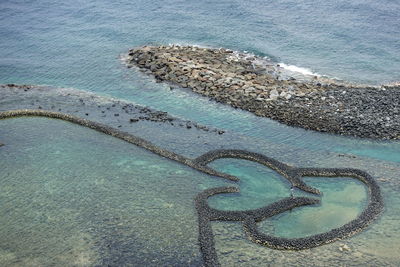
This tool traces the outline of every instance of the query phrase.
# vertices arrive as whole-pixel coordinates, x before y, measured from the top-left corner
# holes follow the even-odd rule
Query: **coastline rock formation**
[[[185,88],[189,88],[195,92],[231,106],[252,112],[257,115],[270,118],[292,126],[324,132],[361,137],[384,139],[400,139],[400,89],[399,85],[389,86],[363,86],[337,82],[333,80],[310,76],[300,80],[291,77],[277,64],[255,56],[237,53],[231,50],[171,45],[173,46],[145,46],[130,50],[125,60],[128,67],[136,66],[153,75],[159,81],[167,81]]]

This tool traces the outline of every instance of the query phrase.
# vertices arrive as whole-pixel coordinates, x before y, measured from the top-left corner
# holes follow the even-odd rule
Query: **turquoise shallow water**
[[[135,1],[71,1],[60,3],[30,0],[26,1],[1,1],[0,9],[0,83],[44,84],[61,87],[71,87],[121,99],[167,111],[173,115],[223,129],[246,140],[249,149],[302,166],[353,167],[368,171],[378,179],[383,190],[386,207],[383,217],[367,231],[348,240],[351,252],[344,254],[338,250],[338,243],[299,253],[272,251],[246,241],[239,224],[216,223],[214,228],[218,253],[224,266],[268,264],[296,266],[306,259],[315,265],[353,263],[360,265],[399,265],[398,227],[400,142],[363,140],[318,133],[290,127],[212,102],[179,88],[171,91],[168,85],[155,83],[153,79],[135,70],[125,68],[119,57],[133,47],[148,44],[194,44],[247,51],[324,75],[350,81],[377,84],[400,80],[399,16],[400,6],[397,1],[283,1],[267,3],[260,1]],[[5,265],[64,265],[74,258],[76,265],[120,265],[124,262],[144,262],[151,265],[187,263],[198,264],[200,258],[197,245],[197,219],[193,207],[193,197],[200,191],[223,183],[109,137],[69,124],[41,119],[0,120],[0,141],[7,146],[0,147],[2,214],[0,264]],[[293,210],[263,223],[260,227],[279,236],[302,236],[335,227],[356,216],[366,201],[365,188],[352,180],[337,181],[310,178],[309,182],[325,192],[322,206],[308,210]],[[241,176],[241,196],[220,196],[210,199],[210,204],[222,209],[243,209],[263,205],[289,194],[287,183],[270,170],[252,163],[231,160],[214,162],[214,167]],[[188,145],[181,147],[178,139],[171,145],[175,150],[193,155],[211,147]],[[352,154],[358,157],[332,157],[332,153]],[[168,137],[152,137],[164,145]],[[222,140],[221,145],[231,149],[229,140]],[[161,193],[159,185],[165,188]]]
[[[1,214],[0,245],[0,263],[7,266],[29,265],[34,266],[53,265],[100,266],[130,264],[155,266],[164,265],[198,265],[202,262],[197,243],[197,219],[193,198],[204,189],[233,184],[200,173],[112,137],[73,124],[52,119],[36,118],[19,118],[0,121],[1,142],[7,144],[0,148],[1,185],[0,190]],[[386,206],[385,211],[381,218],[360,234],[344,241],[352,249],[344,255],[337,255],[340,242],[299,253],[274,251],[249,242],[245,237],[239,223],[216,223],[213,227],[216,239],[216,246],[222,265],[229,266],[233,264],[255,265],[272,261],[276,264],[298,265],[304,257],[323,265],[332,262],[345,263],[351,260],[357,264],[370,263],[395,265],[400,261],[396,252],[400,235],[398,227],[400,200],[398,193],[400,184],[397,176],[400,166],[383,164],[379,161],[370,161],[367,167],[361,163],[353,165],[374,173],[379,173],[378,180],[382,188]],[[368,199],[363,184],[347,178],[305,178],[306,182],[322,190],[321,205],[298,209],[278,215],[259,224],[260,229],[270,234],[286,237],[300,237],[322,232],[342,225],[355,218],[361,211]],[[209,200],[210,205],[220,209],[241,210],[260,207],[273,202],[289,195],[289,184],[277,174],[267,168],[254,163],[241,160],[216,160],[211,167],[239,176],[242,180],[236,184],[242,191],[238,194],[215,196]],[[324,158],[312,160],[326,166]],[[304,194],[296,190],[295,195],[299,196]],[[304,153],[304,161],[310,156]]]
[[[365,206],[367,199],[367,193],[362,183],[350,178],[323,178],[306,178],[305,180],[308,184],[317,188],[323,193],[321,200],[322,204],[318,207],[310,207],[299,209],[277,216],[272,220],[273,228],[276,235],[290,238],[297,237],[303,237],[318,233],[322,233],[341,226],[357,217]],[[290,184],[284,178],[274,171],[256,163],[239,160],[220,160],[212,164],[214,168],[237,176],[241,178],[239,185],[241,189],[240,194],[235,194],[231,196],[225,195],[216,196],[210,199],[210,205],[218,209],[231,210],[243,210],[260,208],[266,205],[271,204],[281,198],[290,196]],[[295,191],[293,195],[298,196],[307,195],[299,191]],[[271,221],[267,220],[263,225],[270,225]],[[266,230],[272,230],[266,227]]]

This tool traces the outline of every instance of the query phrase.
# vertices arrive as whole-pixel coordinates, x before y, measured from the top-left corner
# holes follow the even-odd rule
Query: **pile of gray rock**
[[[143,70],[152,74],[159,81],[167,81],[185,88],[189,88],[195,92],[226,104],[252,112],[259,116],[269,117],[289,125],[325,132],[362,137],[386,139],[400,139],[400,89],[398,85],[382,87],[354,85],[316,77],[298,80],[284,75],[279,65],[254,56],[239,53],[226,49],[218,49],[171,45],[172,46],[147,46],[131,49],[125,59],[128,67],[136,66]]]

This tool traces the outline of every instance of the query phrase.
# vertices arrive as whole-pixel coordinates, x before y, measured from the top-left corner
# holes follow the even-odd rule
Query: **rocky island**
[[[147,46],[131,49],[124,59],[128,67],[135,66],[153,75],[159,81],[169,82],[191,90],[197,93],[223,103],[249,111],[259,116],[267,117],[289,125],[324,132],[361,137],[380,139],[400,139],[400,86],[397,84],[389,86],[366,86],[340,82],[316,76],[296,78],[288,74],[280,65],[263,58],[226,49],[203,48],[192,46]]]

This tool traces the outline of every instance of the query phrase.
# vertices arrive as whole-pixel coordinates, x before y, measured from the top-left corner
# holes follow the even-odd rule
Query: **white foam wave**
[[[299,67],[294,65],[290,65],[283,63],[279,63],[279,66],[285,69],[286,70],[297,73],[299,73],[303,75],[307,75],[321,77],[321,75],[312,71],[312,70],[305,68]]]

